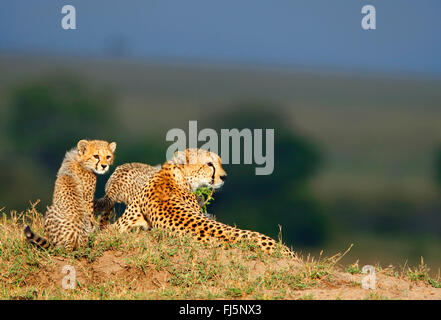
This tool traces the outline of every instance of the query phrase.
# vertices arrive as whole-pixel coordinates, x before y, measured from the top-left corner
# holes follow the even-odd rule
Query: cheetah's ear
[[[186,151],[176,151],[173,156],[173,162],[176,164],[186,164],[187,162],[187,160]]]
[[[115,152],[117,144],[115,143],[117,142],[112,142],[109,144],[109,148],[112,152],[113,153]]]
[[[89,144],[89,142],[88,141],[83,139],[78,142],[77,147],[79,154],[83,155],[86,151]]]

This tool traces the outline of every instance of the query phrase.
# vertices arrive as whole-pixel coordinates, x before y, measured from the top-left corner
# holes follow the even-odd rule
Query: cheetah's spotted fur
[[[135,197],[156,173],[160,171],[160,166],[151,166],[147,164],[139,163],[127,163],[117,167],[106,183],[105,190],[105,196],[95,202],[94,210],[97,212],[103,212],[100,218],[99,226],[101,230],[109,224],[111,211],[116,203],[123,203],[126,205],[130,205]]]
[[[276,240],[257,232],[239,229],[208,218],[203,215],[195,195],[191,192],[202,185],[218,188],[223,184],[226,174],[221,165],[220,157],[216,154],[200,149],[190,149],[178,153],[174,160],[166,162],[158,172],[134,199],[132,203],[127,207],[122,217],[115,222],[114,226],[121,232],[127,231],[137,226],[154,227],[168,230],[178,234],[190,234],[194,239],[204,242],[219,242],[232,243],[246,239],[256,243],[259,248],[265,252],[272,253],[276,247]],[[294,253],[287,248],[283,247],[283,253],[295,258]]]
[[[96,185],[96,174],[103,174],[107,172],[114,159],[114,152],[116,148],[116,142],[109,143],[101,140],[82,140],[78,142],[77,147],[67,152],[57,175],[53,197],[52,205],[48,207],[44,221],[44,227],[47,240],[33,233],[28,225],[25,229],[25,235],[28,241],[41,247],[47,248],[52,245],[57,246],[62,246],[69,250],[73,250],[87,243],[89,234],[95,227],[95,220],[93,212],[93,202]]]

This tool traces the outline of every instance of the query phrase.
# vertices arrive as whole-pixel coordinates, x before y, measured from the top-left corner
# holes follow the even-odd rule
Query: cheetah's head
[[[202,149],[187,149],[183,151],[176,151],[172,159],[173,163],[182,165],[182,171],[188,183],[193,191],[200,187],[220,188],[223,184],[227,175],[221,164],[221,158],[215,153]]]
[[[114,153],[116,149],[116,143],[114,142],[108,143],[110,142],[99,140],[80,140],[77,145],[78,150],[78,154],[80,161],[85,168],[93,171],[97,174],[103,174],[108,171],[110,166],[114,160]]]

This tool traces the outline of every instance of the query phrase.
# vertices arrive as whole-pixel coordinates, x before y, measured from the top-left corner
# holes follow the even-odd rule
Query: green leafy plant
[[[348,266],[347,265],[346,272],[347,272],[351,274],[360,274],[362,273],[359,267],[358,262],[358,261],[354,263]]]
[[[203,213],[207,213],[207,207],[214,199],[212,195],[214,190],[208,187],[201,187],[196,190],[195,193],[199,201],[203,203],[203,205],[201,206]]]

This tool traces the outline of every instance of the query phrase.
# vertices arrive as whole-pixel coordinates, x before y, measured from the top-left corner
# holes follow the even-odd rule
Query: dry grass
[[[141,231],[119,234],[109,230],[93,234],[88,247],[69,253],[60,249],[40,250],[28,244],[23,235],[23,225],[28,222],[35,231],[43,234],[43,217],[33,205],[24,213],[13,212],[8,215],[3,212],[0,221],[0,299],[441,299],[440,278],[434,279],[429,277],[424,262],[417,268],[403,267],[400,271],[391,267],[382,269],[376,266],[377,286],[375,290],[361,289],[362,274],[357,262],[345,267],[338,265],[339,260],[350,248],[344,253],[325,258],[322,254],[317,258],[305,256],[300,263],[280,257],[277,253],[271,256],[261,253],[247,242],[225,247],[198,243],[189,238],[176,237],[161,230]],[[61,272],[65,265],[74,266],[76,273],[76,289],[62,289],[62,281],[66,275]]]

